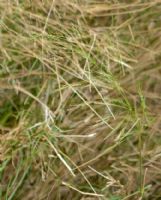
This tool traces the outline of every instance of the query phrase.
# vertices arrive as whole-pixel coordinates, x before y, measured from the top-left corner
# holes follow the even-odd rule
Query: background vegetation
[[[0,199],[5,200],[71,200],[157,200],[161,199],[161,121],[161,94],[161,0],[155,0],[31,0],[0,0],[0,148]]]

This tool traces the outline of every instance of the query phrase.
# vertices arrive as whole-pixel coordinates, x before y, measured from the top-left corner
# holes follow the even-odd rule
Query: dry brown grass
[[[93,200],[97,199],[112,200],[161,200],[161,157],[160,139],[161,117],[160,113],[161,105],[161,53],[161,1],[157,0],[134,1],[78,0],[21,0],[0,0],[0,7],[0,136],[0,200],[27,200],[31,199],[40,200],[67,200]]]

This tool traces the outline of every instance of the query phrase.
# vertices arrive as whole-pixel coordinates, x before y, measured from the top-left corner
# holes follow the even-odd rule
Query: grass
[[[161,168],[160,109],[161,55],[160,23],[161,4],[160,0],[131,1],[67,0],[24,1],[18,0],[8,1],[0,0],[0,7],[0,132],[0,200],[26,200],[33,199],[40,200],[44,199],[49,200],[65,199],[80,200],[153,200],[161,200]]]

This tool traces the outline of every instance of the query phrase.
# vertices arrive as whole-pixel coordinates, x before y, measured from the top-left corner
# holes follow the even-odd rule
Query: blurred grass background
[[[28,200],[32,199],[39,200],[94,200],[98,199],[109,200],[161,200],[161,140],[160,136],[161,120],[160,110],[161,104],[161,0],[155,0],[130,0],[41,0],[7,0],[0,0],[0,7],[0,153],[0,200]]]

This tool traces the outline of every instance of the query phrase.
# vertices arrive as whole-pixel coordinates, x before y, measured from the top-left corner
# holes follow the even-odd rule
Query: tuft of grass
[[[161,141],[160,136],[160,105],[161,58],[160,54],[161,48],[160,23],[161,4],[160,0],[134,1],[64,0],[24,1],[16,0],[8,1],[0,0],[0,7],[0,152],[0,199],[9,200],[23,200],[36,199],[57,200],[61,199],[84,200],[123,200],[127,199],[148,200],[161,198],[161,189],[160,169],[161,165],[160,148]]]

